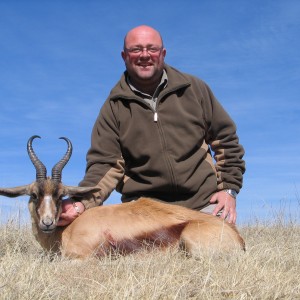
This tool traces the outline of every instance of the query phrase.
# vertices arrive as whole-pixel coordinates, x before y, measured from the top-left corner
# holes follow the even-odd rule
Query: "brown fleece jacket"
[[[242,185],[242,175],[245,170],[245,164],[242,158],[244,154],[243,148],[239,143],[235,124],[214,96],[209,87],[201,80],[193,76],[181,72],[165,64],[169,84],[159,94],[155,111],[130,89],[126,81],[126,71],[122,76],[120,80],[113,89],[102,107],[92,132],[91,146],[88,152],[86,174],[80,186],[92,186],[97,185],[102,188],[100,192],[87,199],[81,200],[87,208],[101,204],[111,193],[115,189],[121,193],[123,202],[145,196],[156,198],[167,202],[171,202],[195,209],[200,209],[208,205],[210,197],[217,191],[228,188],[235,189],[238,193]],[[214,161],[211,154],[214,153]]]

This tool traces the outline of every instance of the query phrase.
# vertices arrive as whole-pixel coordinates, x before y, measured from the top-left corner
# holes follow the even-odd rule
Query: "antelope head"
[[[16,197],[24,195],[30,195],[29,204],[29,208],[32,218],[38,227],[45,233],[50,233],[54,231],[57,225],[57,222],[61,213],[61,206],[63,198],[67,196],[82,196],[86,194],[99,191],[99,188],[95,187],[86,187],[66,186],[61,182],[62,174],[62,170],[70,159],[72,152],[72,146],[71,141],[67,138],[63,137],[59,138],[66,141],[68,145],[67,151],[63,157],[52,169],[52,173],[51,177],[47,177],[47,171],[45,166],[39,159],[33,150],[32,143],[35,138],[41,138],[36,135],[28,139],[27,147],[28,155],[36,170],[36,179],[33,183],[26,185],[10,188],[0,188],[0,195],[8,197]]]

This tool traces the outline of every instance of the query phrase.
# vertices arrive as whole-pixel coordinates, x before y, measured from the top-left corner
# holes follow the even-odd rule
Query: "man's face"
[[[160,35],[156,31],[149,29],[141,29],[139,28],[128,33],[125,42],[125,48],[122,52],[122,57],[125,63],[128,72],[131,79],[140,83],[148,83],[155,82],[160,79],[162,72],[164,64],[164,58],[166,54],[166,49],[162,45],[162,41]]]

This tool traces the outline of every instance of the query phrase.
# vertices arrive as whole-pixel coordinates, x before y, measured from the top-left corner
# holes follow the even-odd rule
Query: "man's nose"
[[[149,57],[150,56],[148,52],[147,48],[143,48],[141,51],[141,52],[140,56],[143,57]]]

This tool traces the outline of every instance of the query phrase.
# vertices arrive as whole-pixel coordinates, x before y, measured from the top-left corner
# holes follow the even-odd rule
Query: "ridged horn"
[[[56,181],[57,182],[61,182],[62,172],[62,170],[65,166],[69,160],[72,154],[72,144],[70,140],[68,138],[64,137],[60,137],[60,139],[62,139],[66,141],[68,145],[68,147],[67,151],[63,157],[52,169],[52,180]]]
[[[36,180],[39,181],[46,179],[47,175],[47,171],[45,166],[44,165],[39,159],[35,153],[32,146],[32,143],[35,138],[41,138],[41,137],[37,135],[33,135],[35,136],[30,137],[27,143],[27,149],[29,157],[33,164],[36,170]]]

